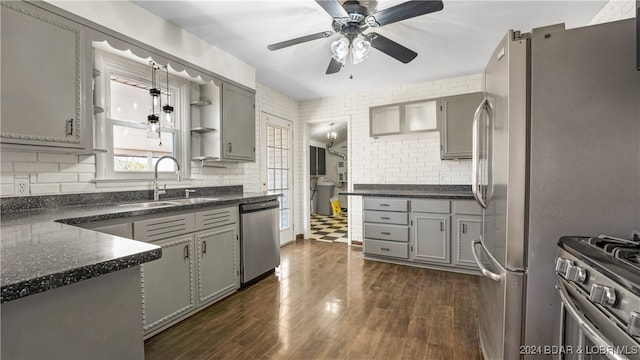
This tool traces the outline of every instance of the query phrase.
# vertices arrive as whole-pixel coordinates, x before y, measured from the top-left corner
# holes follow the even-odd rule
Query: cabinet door
[[[482,100],[483,94],[481,93],[468,94],[443,98],[439,100],[439,115],[441,119],[441,159],[454,159],[471,158],[472,144],[472,123],[475,110]]]
[[[450,244],[449,225],[450,215],[424,213],[425,214],[413,214],[413,260],[418,261],[438,263],[450,263]]]
[[[189,234],[152,243],[162,247],[162,257],[157,260],[150,262],[141,265],[141,274],[143,317],[143,330],[148,332],[177,318],[195,308],[193,234]]]
[[[455,232],[453,234],[453,257],[452,261],[455,265],[478,269],[478,268],[473,256],[471,246],[472,241],[480,238],[481,232],[482,219],[481,216],[465,215],[453,215],[453,228]]]
[[[369,128],[371,137],[382,135],[400,134],[402,132],[401,123],[401,112],[400,114],[401,107],[398,105],[389,105],[391,106],[370,107],[370,121]]]
[[[198,305],[216,299],[233,292],[240,287],[239,266],[239,238],[237,228],[236,226],[202,231],[195,234],[198,259],[197,268],[198,280],[197,284],[198,288]]]
[[[317,175],[321,175],[322,176],[326,175],[326,149],[317,147]]]
[[[2,66],[1,97],[1,142],[15,148],[15,145],[30,145],[45,146],[72,152],[91,147],[91,115],[89,103],[91,96],[91,77],[89,72],[92,67],[90,42],[84,29],[81,25],[26,3],[15,1],[2,1],[0,8],[1,14],[1,61]]]
[[[256,120],[255,111],[255,93],[244,90],[230,84],[223,83],[222,110],[222,137],[223,141],[222,146],[222,154],[223,160],[248,161],[255,161],[255,124]]]
[[[318,175],[317,172],[317,152],[318,148],[314,146],[310,146],[310,175],[313,176]]]

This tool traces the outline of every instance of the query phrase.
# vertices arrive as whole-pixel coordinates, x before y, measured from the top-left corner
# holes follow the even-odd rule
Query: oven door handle
[[[609,349],[606,355],[609,359],[616,360],[629,360],[629,358],[621,354],[613,352],[616,346],[606,338],[601,335],[596,328],[577,308],[570,299],[570,297],[562,280],[558,279],[556,287],[557,288],[561,299],[565,309],[577,323],[581,329],[597,347]]]

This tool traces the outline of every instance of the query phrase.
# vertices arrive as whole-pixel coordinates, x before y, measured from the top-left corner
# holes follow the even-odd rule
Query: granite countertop
[[[417,185],[395,184],[355,184],[353,190],[339,192],[339,195],[350,195],[370,197],[392,197],[415,198],[450,199],[455,199],[474,200],[470,185]]]
[[[87,205],[51,206],[55,201],[51,196],[46,199],[34,197],[3,199],[2,223],[0,225],[0,251],[1,285],[0,302],[6,302],[123,269],[157,259],[161,257],[161,247],[152,244],[106,234],[74,226],[91,222],[146,215],[167,213],[175,211],[190,210],[214,206],[248,203],[274,198],[278,195],[267,195],[260,193],[225,193],[218,195],[203,194],[208,200],[190,204],[170,204],[166,206],[147,208],[142,206],[130,205],[123,206],[123,200],[130,200],[139,194],[132,197],[125,192],[113,202]],[[33,202],[48,203],[47,207],[34,207]],[[69,202],[68,198],[63,195],[58,198],[60,203]],[[151,201],[139,199],[129,204]],[[168,202],[181,199],[162,198]],[[20,201],[31,202],[20,207]]]

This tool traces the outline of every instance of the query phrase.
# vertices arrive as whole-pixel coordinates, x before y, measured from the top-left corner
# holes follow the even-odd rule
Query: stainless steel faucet
[[[158,166],[160,162],[164,159],[170,159],[174,161],[177,167],[176,174],[177,181],[181,181],[180,165],[175,157],[169,156],[163,156],[158,159],[155,165],[154,178],[154,185],[153,183],[154,192],[153,196],[155,201],[159,200],[159,195],[166,193],[166,184],[164,185],[164,189],[160,190],[158,186]]]

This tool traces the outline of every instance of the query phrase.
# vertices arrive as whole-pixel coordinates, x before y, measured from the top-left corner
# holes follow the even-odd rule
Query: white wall
[[[166,21],[146,10],[128,1],[72,1],[46,0],[51,4],[149,45],[209,70],[217,74],[249,87],[255,90],[255,68],[209,43]]]
[[[603,8],[600,12],[594,16],[589,25],[620,20],[628,18],[632,18],[636,16],[636,0],[610,0]]]

